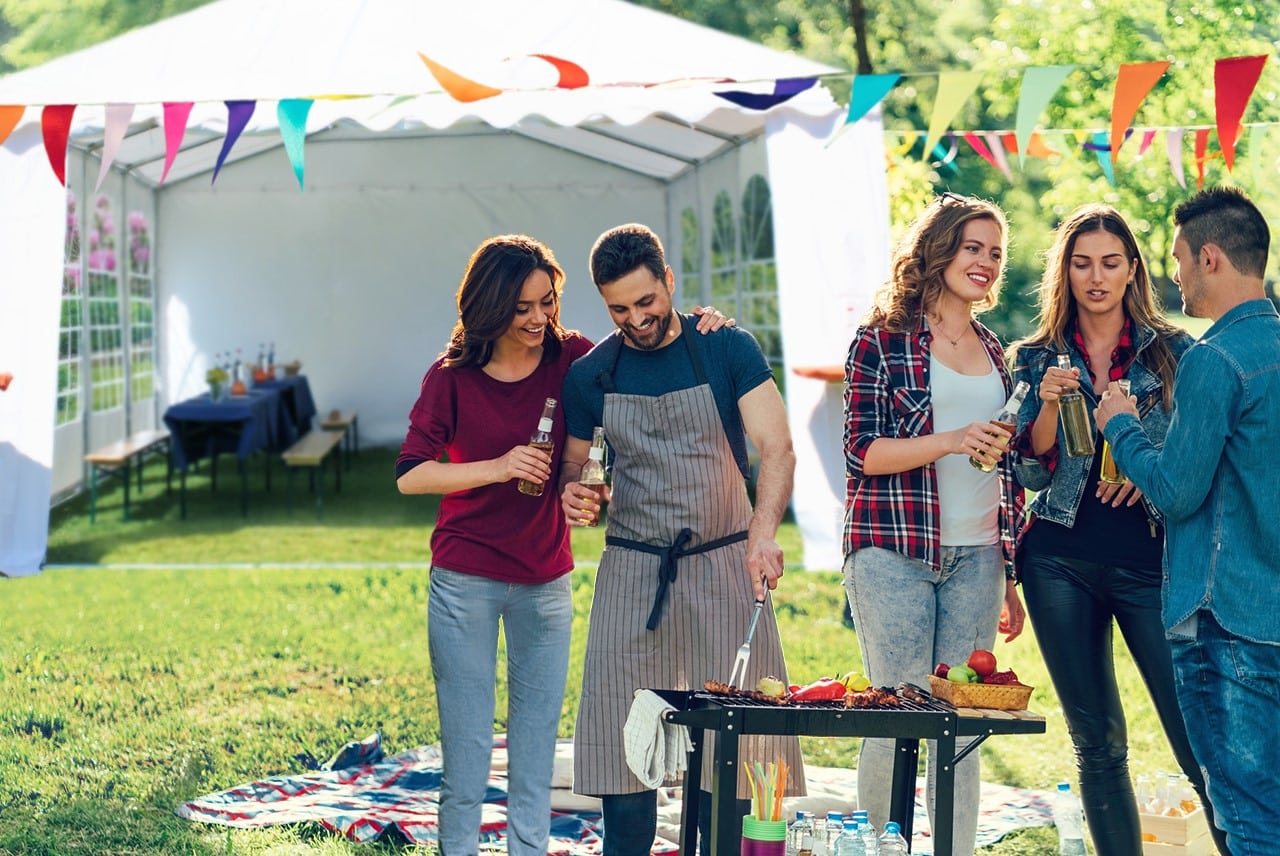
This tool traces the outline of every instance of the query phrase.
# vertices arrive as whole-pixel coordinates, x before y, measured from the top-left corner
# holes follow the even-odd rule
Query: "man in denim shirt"
[[[1186,315],[1215,320],[1199,341],[1186,351],[1176,373],[1173,416],[1163,448],[1154,447],[1140,427],[1133,404],[1112,382],[1095,413],[1120,468],[1167,517],[1163,614],[1167,634],[1172,643],[1179,699],[1193,750],[1205,773],[1210,799],[1233,855],[1276,853],[1280,814],[1280,742],[1275,737],[1280,718],[1280,612],[1273,601],[1280,590],[1280,481],[1275,467],[1280,450],[1280,317],[1265,296],[1263,282],[1269,242],[1269,227],[1255,205],[1239,190],[1223,187],[1200,192],[1176,207],[1173,257]]]

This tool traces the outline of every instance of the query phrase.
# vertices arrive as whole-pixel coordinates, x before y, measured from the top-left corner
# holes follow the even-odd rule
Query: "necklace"
[[[935,330],[954,347],[958,347],[959,342],[968,328],[968,325],[954,338],[946,332],[941,323],[940,316],[930,316],[931,325],[931,329]]]

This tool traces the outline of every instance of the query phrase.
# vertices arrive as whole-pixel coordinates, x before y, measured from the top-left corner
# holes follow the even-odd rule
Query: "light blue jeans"
[[[1280,720],[1280,645],[1251,641],[1222,629],[1210,611],[1197,612],[1197,631],[1194,639],[1171,638],[1178,698],[1193,751],[1202,769],[1217,823],[1227,834],[1227,843],[1233,856],[1259,856],[1277,853],[1276,835],[1280,820],[1280,750],[1275,734]],[[1260,609],[1273,609],[1271,604],[1259,604]]]
[[[940,548],[941,572],[936,572],[924,562],[880,547],[863,548],[848,556],[844,568],[844,582],[867,676],[875,686],[894,686],[903,680],[928,688],[928,677],[937,663],[962,664],[975,648],[991,649],[994,642],[1005,589],[1002,553],[999,545]],[[859,804],[879,830],[888,818],[895,740],[884,738],[863,740],[857,774]],[[980,794],[979,753],[973,752],[955,767],[953,853],[968,854],[974,851]],[[927,807],[931,825],[934,817],[937,760],[935,741],[928,741]]]
[[[438,698],[443,768],[439,814],[439,844],[441,856],[474,856],[478,850],[482,808],[488,780],[493,739],[498,626],[502,622],[508,660],[508,852],[516,856],[545,856],[549,837],[551,784],[557,735],[567,674],[572,620],[571,583],[568,574],[541,585],[512,584],[435,567],[431,568],[428,610],[428,638],[432,673]]]

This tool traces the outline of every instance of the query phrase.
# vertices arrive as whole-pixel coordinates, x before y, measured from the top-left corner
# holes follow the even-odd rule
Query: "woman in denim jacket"
[[[1125,720],[1112,662],[1112,620],[1117,623],[1151,695],[1176,759],[1209,810],[1202,777],[1191,751],[1175,693],[1171,654],[1161,621],[1163,530],[1160,514],[1132,483],[1110,484],[1100,480],[1101,436],[1095,438],[1095,455],[1072,457],[1064,453],[1058,409],[1060,395],[1077,389],[1086,397],[1090,413],[1110,380],[1129,379],[1147,435],[1159,445],[1170,423],[1175,366],[1193,339],[1163,318],[1134,235],[1120,214],[1111,207],[1094,203],[1076,210],[1060,227],[1049,251],[1040,293],[1041,310],[1036,332],[1010,349],[1014,378],[1029,382],[1032,391],[1024,402],[1013,446],[1014,471],[1025,489],[1038,492],[1020,537],[1017,553],[1026,606],[1063,709],[1077,758],[1083,805],[1097,856],[1141,853],[1138,811],[1128,768]],[[1057,354],[1069,354],[1071,370],[1057,368]],[[1222,852],[1227,853],[1220,831],[1214,830]]]

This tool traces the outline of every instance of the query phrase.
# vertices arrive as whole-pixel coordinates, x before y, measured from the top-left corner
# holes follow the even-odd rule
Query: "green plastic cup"
[[[743,816],[741,856],[782,856],[785,852],[785,844],[787,825],[786,820],[759,820],[752,816]]]

